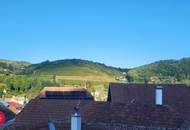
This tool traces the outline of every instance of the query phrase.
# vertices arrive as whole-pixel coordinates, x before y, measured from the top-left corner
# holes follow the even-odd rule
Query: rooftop
[[[123,124],[131,126],[161,127],[166,128],[179,128],[184,123],[184,119],[180,115],[178,112],[167,107],[163,106],[154,106],[148,105],[132,104],[134,105],[120,103],[100,102],[88,101],[82,100],[84,101],[80,101],[80,111],[83,123],[90,124],[102,123],[105,124]],[[50,121],[62,120],[66,120],[70,121],[70,117],[74,107],[79,103],[75,100],[61,100],[51,99],[53,100],[45,99],[40,99],[31,101],[17,117],[15,122],[15,126],[23,126],[27,125],[37,126],[40,122],[44,123],[48,123]],[[64,123],[66,122],[61,122]]]
[[[131,101],[139,103],[147,104],[151,104],[154,105],[155,103],[155,91],[157,87],[158,86],[162,86],[163,92],[163,105],[168,105],[174,107],[180,105],[190,106],[190,101],[189,103],[190,95],[190,87],[185,86],[187,85],[179,84],[130,84],[116,83],[112,83],[109,85],[108,100],[109,101],[114,102],[131,103]]]
[[[67,92],[73,96],[73,93],[69,93],[72,92],[85,92],[90,98],[91,96],[87,90],[80,88],[69,88],[47,87],[43,89],[40,93],[38,97],[32,100],[27,104],[23,110],[17,117],[14,123],[13,127],[19,128],[19,130],[24,127],[29,128],[33,128],[27,130],[44,130],[48,129],[47,125],[49,121],[57,123],[57,129],[61,123],[62,129],[65,125],[65,130],[70,130],[70,122],[71,114],[75,106],[80,106],[80,110],[83,126],[82,124],[83,129],[100,130],[115,129],[116,127],[120,130],[125,129],[129,127],[134,128],[149,128],[152,130],[163,128],[168,129],[186,128],[189,124],[190,112],[190,106],[188,101],[190,98],[190,92],[188,87],[184,85],[148,84],[119,84],[111,83],[109,89],[108,102],[99,102],[92,100],[86,100],[86,98],[65,98],[65,94],[62,95],[64,98],[50,98],[47,96],[47,92]],[[155,105],[154,98],[155,90],[157,86],[162,86],[163,90],[164,104],[162,105]]]
[[[38,96],[39,98],[43,98],[56,99],[78,100],[80,99],[85,100],[94,100],[93,96],[85,89],[84,88],[70,87],[45,87],[40,93]]]

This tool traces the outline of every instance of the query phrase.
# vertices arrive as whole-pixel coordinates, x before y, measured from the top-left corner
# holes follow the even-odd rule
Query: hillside
[[[184,59],[176,60],[166,60],[160,61],[146,65],[131,69],[127,74],[127,78],[129,81],[136,82],[141,82],[160,83],[185,83],[189,84],[190,82],[190,58],[182,58]]]
[[[15,61],[0,59],[0,74],[17,74],[22,72],[22,70],[23,72],[25,68],[31,64],[29,62],[19,61]]]
[[[102,100],[106,100],[107,90],[109,82],[127,82],[124,77],[125,75],[129,82],[138,83],[142,83],[146,82],[151,83],[184,83],[190,85],[190,58],[185,58],[180,60],[168,60],[160,61],[142,66],[130,69],[125,69],[110,67],[103,64],[85,60],[73,59],[68,60],[48,61],[37,64],[31,64],[27,62],[23,62],[6,60],[0,60],[0,89],[5,87],[7,90],[7,97],[12,97],[12,95],[26,96],[30,98],[35,97],[38,92],[45,86],[62,86],[66,85],[86,87],[90,92],[94,93],[95,90],[101,94],[95,99]]]
[[[51,61],[53,62],[48,61],[37,64],[29,65],[31,66],[27,67],[26,74],[39,75],[56,75],[60,77],[60,78],[73,79],[79,79],[79,80],[88,78],[93,79],[93,78],[96,79],[104,80],[104,79],[109,81],[110,80],[115,80],[115,78],[121,76],[122,74],[122,73],[119,69],[112,67],[106,66],[106,65],[90,61],[84,60],[74,59],[70,59],[72,60],[65,60]]]
[[[31,64],[28,62],[16,61],[4,60],[0,60],[0,74],[18,74],[34,76],[40,76],[49,75],[51,76],[56,75],[58,80],[75,80],[104,81],[109,82],[116,81],[123,77],[123,72],[126,72],[128,81],[138,83],[146,82],[153,83],[183,83],[190,84],[190,58],[184,58],[179,60],[164,60],[145,65],[127,70],[129,69],[121,69],[107,66],[103,64],[95,62],[84,60],[76,59],[72,59],[52,61],[46,61],[41,63],[35,64]]]

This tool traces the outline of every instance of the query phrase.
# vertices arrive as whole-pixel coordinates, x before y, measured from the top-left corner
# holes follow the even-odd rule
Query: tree
[[[53,75],[53,82],[57,82],[57,76],[55,75]]]
[[[2,99],[5,95],[8,88],[8,86],[4,83],[0,83],[0,96]]]
[[[92,82],[88,81],[86,83],[86,88],[90,93],[91,91],[92,95],[95,95],[95,91],[96,91],[93,85],[92,86]]]

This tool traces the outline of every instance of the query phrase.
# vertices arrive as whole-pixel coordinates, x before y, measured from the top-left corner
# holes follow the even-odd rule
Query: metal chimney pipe
[[[81,130],[81,117],[79,111],[79,107],[75,107],[74,110],[73,114],[71,116],[71,130]]]
[[[49,122],[48,124],[49,130],[55,130],[55,126],[53,122]]]

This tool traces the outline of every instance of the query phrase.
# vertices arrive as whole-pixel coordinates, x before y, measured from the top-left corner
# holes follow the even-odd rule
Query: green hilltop
[[[140,82],[159,83],[181,83],[190,84],[190,58],[182,58],[184,59],[176,60],[166,60],[158,61],[154,63],[149,64],[135,68],[131,69],[127,74],[127,79],[132,82]]]
[[[51,61],[53,62],[47,61],[37,64],[35,64],[28,66],[26,74],[31,74],[48,75],[52,75],[69,76],[93,76],[91,75],[100,76],[116,76],[121,75],[121,71],[120,71],[116,68],[107,66],[103,64],[85,60],[75,59],[71,59],[69,60],[65,60]]]
[[[125,76],[129,82],[140,83],[146,82],[153,83],[189,83],[190,77],[190,58],[184,58],[179,60],[165,60],[159,61],[149,64],[134,68],[130,69],[124,69],[113,67],[107,66],[104,64],[99,63],[86,60],[76,59],[71,59],[52,61],[47,61],[40,63],[36,64],[32,64],[28,62],[20,61],[0,60],[0,74],[26,75],[29,76],[57,76],[61,79],[86,80],[91,80],[95,79],[104,81],[105,80],[106,82],[119,81],[119,79]]]

